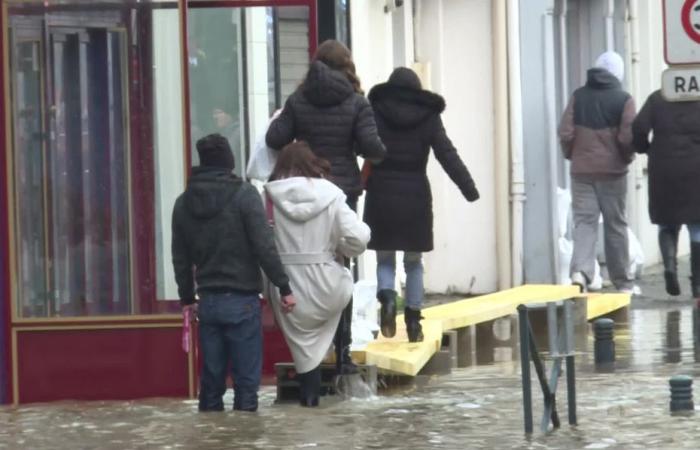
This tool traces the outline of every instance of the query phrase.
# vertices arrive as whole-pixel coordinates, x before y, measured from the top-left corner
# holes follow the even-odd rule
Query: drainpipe
[[[511,170],[510,189],[511,211],[511,269],[513,286],[520,286],[523,282],[523,217],[524,203],[526,199],[523,148],[522,97],[521,68],[519,14],[519,0],[508,0],[507,5],[508,82],[510,95],[510,108],[509,112],[510,128]]]
[[[607,0],[607,9],[605,17],[605,24],[606,50],[611,51],[615,50],[614,24],[615,4],[615,0]]]
[[[416,62],[423,63],[422,52],[422,47],[421,49],[422,42],[421,38],[422,24],[422,0],[415,0],[413,5],[414,21],[413,29],[414,45],[414,61]]]
[[[637,107],[640,108],[642,103],[645,99],[641,96],[640,87],[641,70],[640,63],[641,61],[639,17],[639,4],[638,0],[628,0],[628,14],[627,21],[630,53],[628,77],[630,90],[637,101]],[[641,200],[640,192],[644,185],[645,176],[644,174],[646,158],[637,158],[632,167],[633,178],[632,201],[630,206],[630,212],[635,219],[632,224],[634,231],[637,236],[641,236],[642,223],[645,223],[646,217],[646,210],[645,205],[641,205],[639,201]]]
[[[559,234],[557,199],[558,175],[557,165],[558,157],[558,145],[557,128],[558,120],[557,113],[555,49],[554,40],[554,27],[555,21],[554,0],[549,0],[544,17],[544,80],[545,92],[547,147],[548,152],[547,167],[548,186],[550,187],[549,208],[549,218],[552,241],[552,266],[553,280],[557,284],[561,281],[559,275],[559,252],[558,248]]]
[[[496,241],[499,291],[512,287],[510,233],[511,228],[508,196],[509,186],[509,141],[508,74],[508,37],[506,4],[502,1],[494,1],[492,5],[493,51],[494,103],[494,121],[495,179],[496,205]]]
[[[560,44],[560,59],[561,63],[560,70],[561,100],[561,110],[564,111],[569,100],[569,86],[568,40],[567,35],[568,29],[567,25],[568,9],[568,0],[560,0],[561,8],[559,14]],[[564,176],[564,187],[569,190],[571,186],[570,177],[570,164],[568,160],[564,160],[565,171]]]

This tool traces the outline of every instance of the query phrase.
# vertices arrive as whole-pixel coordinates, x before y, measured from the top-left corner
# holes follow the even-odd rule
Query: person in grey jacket
[[[234,158],[227,139],[214,133],[196,142],[201,166],[194,167],[185,192],[176,199],[172,217],[172,258],[180,300],[185,308],[193,308],[195,293],[199,295],[199,340],[203,361],[199,399],[199,411],[222,411],[227,367],[231,362],[234,384],[234,410],[256,411],[258,406],[257,393],[260,383],[262,366],[262,338],[260,293],[262,289],[261,267],[271,282],[279,288],[282,309],[292,311],[295,301],[257,190],[233,174]]]
[[[588,71],[588,79],[586,85],[575,91],[563,115],[559,129],[559,136],[565,157],[571,161],[572,201],[574,220],[573,242],[574,247],[570,270],[572,282],[585,291],[594,275],[599,216],[603,215],[606,262],[611,281],[619,291],[633,293],[636,289],[628,275],[629,257],[626,210],[627,177],[628,167],[634,157],[632,142],[631,125],[635,115],[635,106],[632,97],[622,89],[621,83],[624,77],[624,62],[616,52],[606,52],[599,57],[594,67]]]

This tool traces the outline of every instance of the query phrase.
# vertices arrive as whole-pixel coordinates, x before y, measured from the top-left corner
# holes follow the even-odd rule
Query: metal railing
[[[523,399],[525,433],[533,433],[533,426],[531,372],[530,361],[532,360],[544,399],[544,410],[541,423],[541,429],[544,434],[549,430],[550,421],[554,429],[561,427],[556,402],[556,393],[559,379],[562,373],[562,362],[566,364],[568,415],[569,424],[574,426],[577,422],[576,405],[574,338],[573,300],[568,300],[561,302],[553,302],[547,303],[547,318],[549,347],[552,364],[549,379],[547,379],[545,365],[539,354],[529,317],[528,307],[524,305],[518,306]]]

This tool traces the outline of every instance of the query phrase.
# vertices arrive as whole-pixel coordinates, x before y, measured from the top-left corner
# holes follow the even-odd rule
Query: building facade
[[[648,94],[659,87],[663,61],[661,0],[177,0],[34,1],[2,0],[2,107],[0,111],[0,343],[0,403],[73,399],[101,399],[194,395],[196,388],[196,357],[181,350],[181,322],[169,252],[171,211],[175,198],[183,191],[190,166],[198,164],[192,144],[201,136],[214,131],[227,135],[236,153],[237,171],[241,175],[251,145],[264,129],[271,114],[301,82],[317,42],[333,36],[351,45],[364,90],[385,81],[395,66],[413,66],[427,87],[444,96],[448,105],[443,117],[447,132],[476,180],[482,199],[469,205],[433,158],[428,167],[434,196],[435,250],[424,256],[427,292],[483,293],[524,283],[559,283],[557,189],[569,187],[567,168],[557,144],[556,126],[568,96],[584,81],[585,72],[602,50],[615,49],[628,61],[626,85],[640,107]],[[630,171],[629,222],[643,246],[648,264],[657,260],[655,230],[647,220],[645,159],[639,157]],[[270,313],[266,315],[266,370],[288,354]],[[368,251],[361,262],[364,277],[374,278],[374,254]]]

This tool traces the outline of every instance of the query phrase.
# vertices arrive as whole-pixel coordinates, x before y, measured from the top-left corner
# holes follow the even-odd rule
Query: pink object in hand
[[[192,312],[190,308],[185,308],[183,312],[183,322],[182,343],[182,347],[184,352],[188,353],[190,352],[191,334],[191,323],[192,315],[191,317]]]

